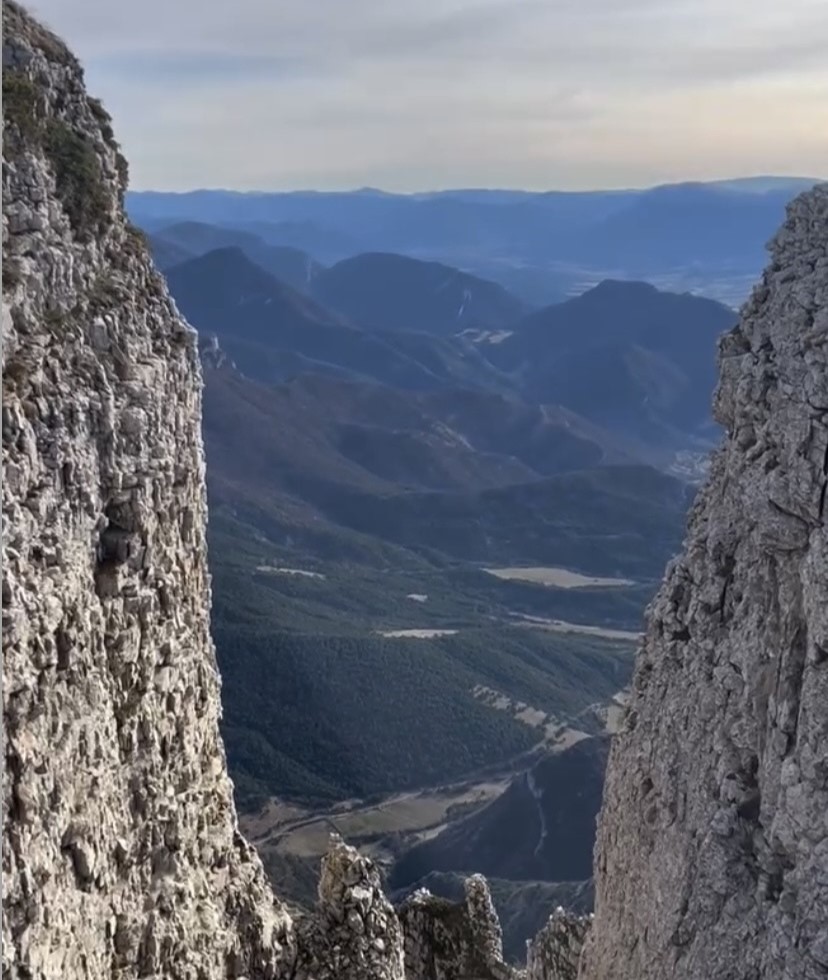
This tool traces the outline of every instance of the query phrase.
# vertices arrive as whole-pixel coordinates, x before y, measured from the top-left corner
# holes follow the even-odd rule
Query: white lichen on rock
[[[828,187],[823,185],[795,199],[771,247],[771,261],[734,331],[722,339],[715,411],[727,434],[691,514],[683,555],[672,563],[651,610],[625,726],[613,743],[600,825],[596,864],[596,912],[580,974],[584,980],[824,980],[828,972],[828,501]]]

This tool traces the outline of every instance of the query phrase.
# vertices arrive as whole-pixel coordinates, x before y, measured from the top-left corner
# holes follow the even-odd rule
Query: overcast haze
[[[401,191],[466,186],[583,189],[767,173],[824,176],[828,148],[828,0],[494,0],[104,0],[34,0],[28,7],[67,40],[86,65],[89,88],[107,104],[130,162],[133,188],[342,189],[368,185]]]

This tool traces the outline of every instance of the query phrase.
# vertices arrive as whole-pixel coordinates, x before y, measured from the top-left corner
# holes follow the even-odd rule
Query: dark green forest
[[[224,734],[238,798],[245,808],[255,808],[270,794],[317,803],[435,785],[508,760],[538,743],[540,733],[473,697],[476,685],[485,685],[562,718],[573,716],[598,699],[609,697],[627,682],[631,667],[631,646],[597,639],[506,628],[473,630],[429,640],[337,635],[268,633],[218,623],[214,630],[223,682]]]

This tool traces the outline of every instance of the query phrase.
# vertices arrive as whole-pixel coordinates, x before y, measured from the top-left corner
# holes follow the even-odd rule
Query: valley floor
[[[589,732],[578,727],[578,719],[563,723],[541,710],[480,685],[473,691],[474,697],[495,710],[507,712],[519,722],[536,730],[538,740],[534,748],[516,758],[464,780],[408,792],[390,794],[379,798],[343,800],[326,807],[305,806],[271,797],[256,813],[242,813],[240,820],[243,832],[255,845],[278,879],[286,861],[301,860],[314,869],[328,848],[331,834],[337,834],[387,868],[407,850],[444,832],[451,824],[492,803],[524,774],[531,776],[531,767],[542,758],[561,753],[582,740],[593,738],[596,733],[616,731],[628,693],[620,690],[609,702],[593,704],[582,714]],[[305,888],[290,896],[300,903],[309,899]],[[284,879],[276,882],[284,889]]]

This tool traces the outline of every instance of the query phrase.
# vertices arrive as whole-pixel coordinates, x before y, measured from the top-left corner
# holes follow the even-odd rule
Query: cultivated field
[[[242,814],[240,820],[243,829],[260,850],[276,849],[281,853],[307,858],[319,857],[326,852],[331,832],[337,833],[350,842],[358,843],[389,835],[404,835],[412,843],[442,830],[454,809],[481,806],[500,795],[508,785],[509,777],[395,795],[376,804],[366,805],[360,801],[348,801],[323,812],[304,811],[295,806],[271,800],[258,814]]]
[[[488,573],[501,579],[522,581],[565,589],[622,587],[634,585],[633,580],[618,578],[609,578],[589,576],[563,568],[553,567],[504,567],[483,569]]]

